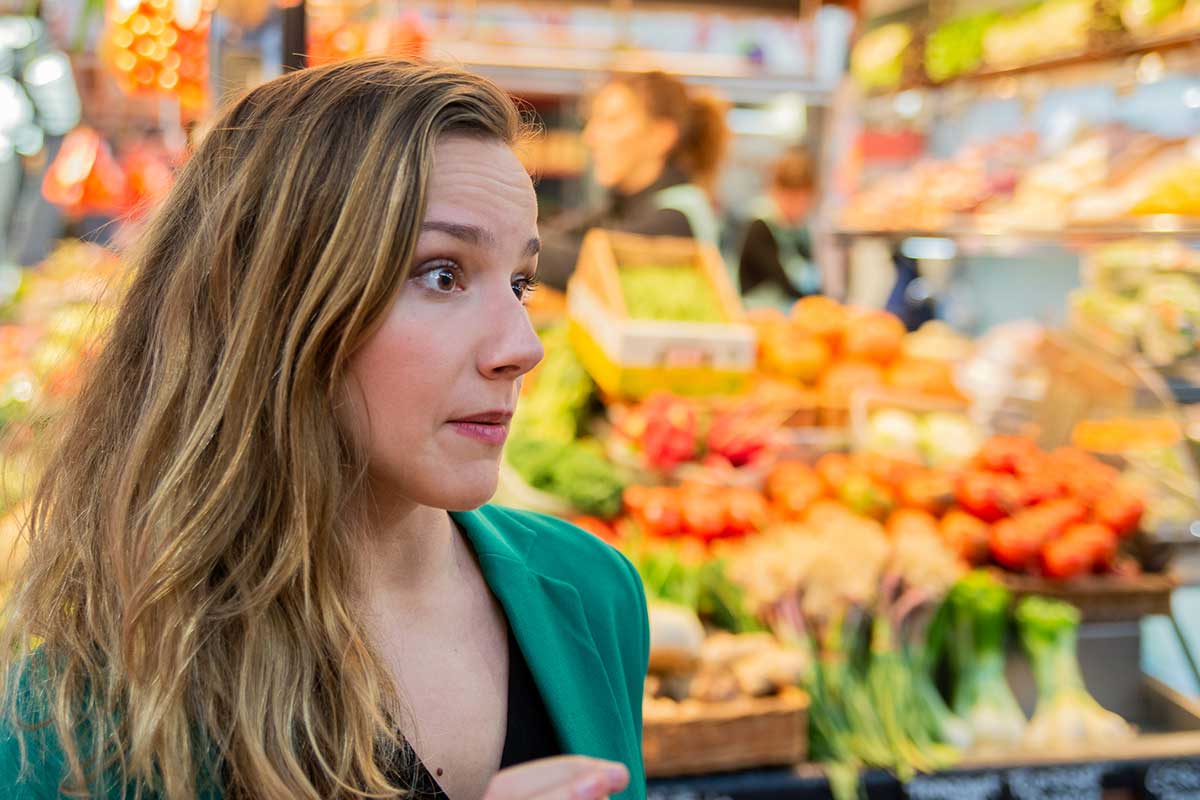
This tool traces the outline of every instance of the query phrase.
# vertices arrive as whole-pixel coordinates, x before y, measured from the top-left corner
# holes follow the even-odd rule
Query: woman
[[[496,488],[499,457],[522,378],[543,355],[521,303],[533,285],[538,246],[535,194],[512,149],[522,130],[512,103],[495,85],[466,73],[387,60],[364,60],[290,74],[254,89],[220,118],[195,152],[131,259],[133,281],[37,490],[29,523],[30,555],[7,608],[7,716],[0,737],[0,797],[56,797],[60,788],[99,797],[242,798],[277,800],[416,796],[503,800],[644,795],[640,750],[641,694],[649,647],[644,596],[632,566],[599,541],[549,518],[483,506]]]
[[[590,152],[595,180],[609,193],[604,208],[564,217],[543,228],[544,239],[540,265],[541,281],[562,290],[575,267],[584,233],[596,227],[641,234],[692,237],[717,246],[721,229],[710,196],[728,140],[724,105],[712,98],[693,94],[681,80],[660,71],[617,76],[608,82],[594,98],[583,138]]]
[[[758,205],[755,218],[747,229],[739,264],[739,285],[747,306],[785,308],[801,297],[821,293],[821,274],[813,259],[812,237],[808,225],[808,219],[813,207],[815,194],[812,164],[807,152],[798,148],[789,148],[771,167],[768,193]]]

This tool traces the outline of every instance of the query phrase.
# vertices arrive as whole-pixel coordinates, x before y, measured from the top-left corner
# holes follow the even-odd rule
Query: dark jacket
[[[562,291],[575,268],[584,235],[593,227],[638,234],[689,237],[694,235],[687,217],[678,210],[660,207],[657,194],[665,189],[689,182],[687,178],[680,170],[668,167],[654,183],[635,194],[625,195],[618,192],[611,192],[602,208],[583,211],[567,212],[540,226],[542,248],[539,257],[538,278],[546,285]]]

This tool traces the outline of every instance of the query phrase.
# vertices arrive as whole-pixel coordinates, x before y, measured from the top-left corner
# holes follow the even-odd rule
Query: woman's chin
[[[498,483],[498,467],[493,463],[490,470],[478,465],[473,465],[458,472],[449,480],[442,482],[438,487],[428,487],[421,504],[451,511],[468,511],[479,507],[490,501],[497,491]]]

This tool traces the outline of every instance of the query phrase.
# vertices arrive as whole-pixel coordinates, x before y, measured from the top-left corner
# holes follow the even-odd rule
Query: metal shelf
[[[740,58],[729,56],[700,56],[692,54],[629,52],[541,47],[495,47],[464,42],[447,49],[456,63],[472,71],[485,75],[515,94],[546,95],[582,95],[613,72],[636,72],[651,69],[663,69],[677,75],[685,81],[720,91],[724,97],[736,103],[757,104],[767,102],[786,92],[800,94],[812,105],[828,104],[834,89],[801,75],[773,75],[759,72]]]
[[[1145,223],[1129,223],[1107,227],[1080,227],[1040,230],[1002,229],[984,229],[967,226],[952,227],[939,230],[856,230],[844,229],[833,231],[831,235],[842,240],[865,238],[885,239],[898,242],[913,239],[948,239],[954,241],[957,251],[964,254],[983,254],[1012,255],[1038,249],[1055,250],[1082,249],[1096,245],[1134,238],[1165,238],[1200,244],[1200,220],[1185,220],[1174,217],[1149,217]]]

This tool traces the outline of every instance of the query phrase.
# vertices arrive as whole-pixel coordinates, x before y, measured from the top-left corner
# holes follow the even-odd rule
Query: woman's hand
[[[600,800],[625,789],[630,781],[628,771],[623,764],[580,756],[561,756],[537,760],[501,771],[491,781],[483,800]]]

